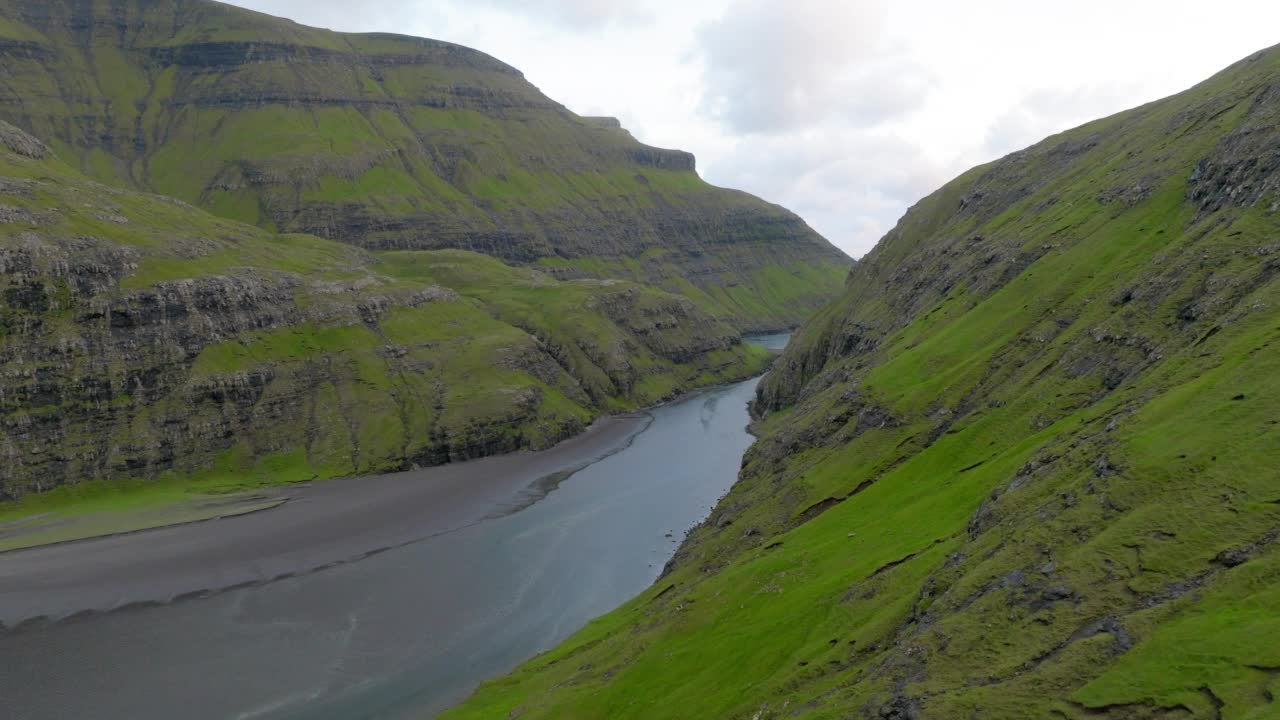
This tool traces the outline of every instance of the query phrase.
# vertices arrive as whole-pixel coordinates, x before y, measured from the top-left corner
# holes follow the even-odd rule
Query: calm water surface
[[[746,338],[747,342],[774,350],[784,350],[791,339],[791,332],[784,332],[750,336]]]
[[[711,391],[652,411],[654,421],[628,448],[565,479],[545,499],[520,512],[323,572],[178,603],[75,618],[0,634],[0,715],[31,720],[81,718],[145,720],[167,718],[426,718],[461,700],[483,679],[497,675],[562,640],[592,618],[612,609],[653,583],[687,529],[701,520],[735,481],[743,453],[751,442],[746,408],[756,380]],[[752,339],[766,346],[783,347],[786,335]]]

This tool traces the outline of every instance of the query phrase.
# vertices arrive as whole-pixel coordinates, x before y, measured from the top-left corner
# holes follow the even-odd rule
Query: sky
[[[395,32],[451,41],[484,51],[520,69],[542,91],[580,115],[615,115],[641,142],[695,152],[702,177],[717,185],[743,189],[796,211],[828,239],[856,258],[870,250],[912,204],[968,168],[1027,146],[1053,133],[1180,91],[1258,50],[1280,43],[1280,3],[1269,0],[1078,0],[1052,3],[1021,0],[518,0],[235,0],[231,3],[333,30]]]

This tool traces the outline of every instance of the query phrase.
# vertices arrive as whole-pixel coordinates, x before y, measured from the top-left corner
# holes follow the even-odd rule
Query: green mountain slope
[[[217,214],[275,231],[307,233],[371,249],[467,249],[542,268],[562,279],[589,276],[630,279],[685,294],[705,309],[747,330],[794,326],[838,292],[850,261],[790,212],[745,194],[709,186],[698,177],[691,154],[641,145],[611,119],[578,117],[542,94],[516,70],[480,52],[438,41],[382,34],[354,35],[325,31],[206,0],[145,0],[124,3],[105,0],[0,0],[0,117],[38,136],[94,179],[171,195]]]
[[[763,368],[765,351],[742,345],[736,330],[698,309],[689,299],[619,280],[557,280],[535,269],[511,267],[485,255],[459,250],[374,252],[301,234],[279,235],[209,215],[180,201],[104,186],[75,173],[33,137],[0,121],[0,461],[0,500],[90,480],[181,478],[252,483],[367,473],[545,446],[580,430],[600,413],[649,405],[691,387],[745,377]]]
[[[1280,47],[1254,55],[1186,93],[1083,126],[967,173],[919,203],[852,273],[846,294],[808,323],[759,390],[762,439],[750,453],[738,486],[688,539],[662,579],[648,592],[506,678],[489,684],[447,718],[1001,718],[1262,720],[1280,714],[1280,264]]]

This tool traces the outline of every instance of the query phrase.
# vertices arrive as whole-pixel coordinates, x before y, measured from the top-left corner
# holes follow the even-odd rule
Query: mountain
[[[487,55],[445,42],[385,34],[344,35],[206,0],[0,0],[0,117],[49,143],[61,157],[95,180],[170,195],[220,215],[277,232],[304,233],[376,250],[468,249],[542,270],[558,278],[603,277],[633,280],[689,296],[704,309],[746,330],[792,327],[838,293],[850,261],[792,213],[744,193],[716,188],[699,179],[692,154],[642,145],[611,118],[580,118],[545,96],[513,68]]]
[[[178,200],[103,185],[79,175],[36,138],[0,121],[0,459],[0,500],[85,482],[173,479],[244,484],[370,473],[545,446],[579,431],[601,413],[643,407],[693,387],[747,377],[764,367],[766,351],[741,344],[739,332],[680,296],[618,279],[558,280],[537,269],[512,267],[488,256],[461,250],[375,252],[307,235],[277,234],[213,216]]]
[[[966,173],[917,204],[852,272],[845,293],[806,325],[758,391],[761,440],[749,454],[738,484],[685,543],[654,588],[511,675],[489,684],[446,718],[635,718],[1162,719],[1263,719],[1280,714],[1280,210],[1280,50],[1279,46],[1252,56],[1180,95],[1085,125]]]

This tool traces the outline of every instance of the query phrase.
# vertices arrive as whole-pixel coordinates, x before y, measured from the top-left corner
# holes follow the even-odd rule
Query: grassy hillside
[[[1183,94],[1083,126],[965,174],[915,206],[852,273],[846,293],[807,325],[759,390],[762,439],[750,453],[738,486],[687,540],[664,576],[650,591],[478,694],[446,718],[938,718],[1106,718],[1262,720],[1280,714],[1280,256],[1280,47],[1256,54]]]
[[[0,122],[0,462],[0,500],[95,481],[228,479],[247,484],[368,473],[549,445],[582,429],[601,413],[646,406],[693,387],[746,377],[765,366],[765,351],[742,345],[737,332],[682,297],[619,280],[557,280],[536,269],[511,267],[489,256],[458,250],[375,252],[302,234],[276,234],[210,215],[180,201],[105,186],[82,177],[31,136]]]
[[[336,34],[206,0],[0,0],[0,117],[45,140],[90,178],[174,196],[219,215],[277,232],[306,233],[371,249],[467,249],[542,268],[564,279],[589,276],[629,278],[688,295],[706,310],[748,329],[792,327],[837,293],[850,261],[790,212],[746,194],[712,187],[698,177],[691,154],[641,145],[610,119],[578,117],[537,91],[518,71],[480,52],[438,41],[382,34]]]

